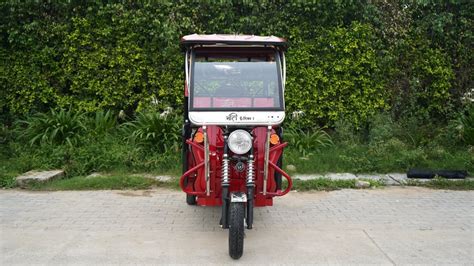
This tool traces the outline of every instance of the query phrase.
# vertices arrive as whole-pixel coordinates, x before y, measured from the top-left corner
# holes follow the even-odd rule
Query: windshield
[[[218,110],[246,110],[250,109],[271,110],[282,110],[281,81],[277,63],[275,59],[275,55],[271,53],[271,56],[259,57],[236,57],[232,58],[195,56],[191,90],[191,109],[196,110],[203,110],[207,109]]]

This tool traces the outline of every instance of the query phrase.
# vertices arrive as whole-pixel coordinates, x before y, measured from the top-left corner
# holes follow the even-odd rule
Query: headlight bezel
[[[228,141],[228,146],[229,148],[234,154],[241,155],[248,153],[251,149],[253,145],[253,139],[251,135],[248,131],[242,129],[238,129],[233,131],[229,134]],[[244,147],[240,146],[244,145]]]

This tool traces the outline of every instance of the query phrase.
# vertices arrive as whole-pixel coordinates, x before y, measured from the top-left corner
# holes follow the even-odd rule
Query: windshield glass
[[[263,58],[254,57],[226,58],[220,57],[214,58],[199,56],[195,57],[192,81],[191,94],[191,109],[221,109],[230,110],[249,109],[278,110],[282,109],[281,84],[281,80],[279,77],[278,65],[275,60],[275,56],[271,55]]]

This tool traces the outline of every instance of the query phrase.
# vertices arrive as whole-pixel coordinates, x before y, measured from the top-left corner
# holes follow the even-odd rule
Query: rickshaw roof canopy
[[[244,35],[222,34],[212,34],[208,35],[202,34],[192,34],[181,37],[181,44],[185,46],[200,45],[200,44],[205,45],[225,44],[230,45],[270,45],[279,46],[283,49],[287,47],[287,39],[281,38],[274,36],[266,36]]]

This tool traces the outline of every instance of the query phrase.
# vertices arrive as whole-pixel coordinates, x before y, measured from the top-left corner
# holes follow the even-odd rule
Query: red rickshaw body
[[[222,168],[220,159],[223,155],[224,140],[222,136],[222,129],[217,126],[208,126],[210,158],[210,169],[216,169],[210,172],[210,181],[211,187],[209,196],[206,195],[206,183],[204,171],[204,167],[198,168],[195,175],[188,181],[186,186],[183,185],[184,191],[190,194],[197,195],[197,204],[204,206],[219,206],[222,204],[221,189],[221,176]],[[268,206],[273,206],[273,196],[281,196],[287,193],[288,188],[284,191],[277,190],[277,185],[274,178],[268,178],[267,189],[266,195],[263,195],[263,179],[264,181],[263,171],[257,171],[255,178],[255,207]],[[263,169],[264,159],[264,152],[260,152],[265,149],[266,127],[255,127],[252,131],[254,137],[253,146],[255,150],[255,169]],[[242,191],[246,191],[246,171],[239,172],[235,168],[231,166],[230,181],[231,179],[229,192]],[[192,140],[188,140],[188,144],[192,146],[192,154],[188,154],[189,158],[190,169],[204,164],[204,148]],[[273,165],[277,165],[279,157],[280,158],[286,143],[282,143],[274,146],[270,149],[269,160]],[[275,176],[275,169],[270,166],[268,176]],[[272,128],[272,135],[276,131]],[[202,132],[201,127],[197,132]]]
[[[280,125],[285,118],[284,91],[286,72],[284,53],[287,47],[286,40],[274,36],[232,35],[200,35],[195,34],[182,37],[181,44],[185,52],[185,74],[183,142],[183,174],[180,179],[180,186],[186,194],[187,203],[191,205],[210,206],[222,206],[221,227],[229,230],[229,252],[232,258],[237,259],[243,254],[243,233],[244,219],[248,230],[252,229],[253,217],[253,207],[273,206],[273,197],[286,195],[291,189],[292,181],[289,175],[282,170],[282,152],[287,143],[283,142],[283,131]],[[286,188],[282,189],[282,177],[287,180]]]

